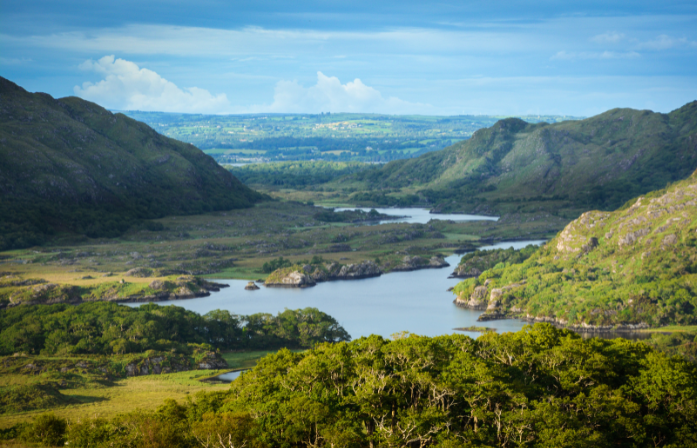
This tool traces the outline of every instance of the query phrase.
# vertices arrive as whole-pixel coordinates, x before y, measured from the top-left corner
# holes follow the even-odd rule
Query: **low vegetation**
[[[695,286],[697,279],[697,172],[691,177],[668,188],[633,200],[616,212],[587,212],[567,226],[562,232],[522,263],[511,265],[497,265],[478,276],[458,284],[453,291],[464,301],[486,292],[490,317],[519,316],[552,320],[563,325],[597,325],[609,330],[618,325],[655,326],[697,324],[697,293]]]

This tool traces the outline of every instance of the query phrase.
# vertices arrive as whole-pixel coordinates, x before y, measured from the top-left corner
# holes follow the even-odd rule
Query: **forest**
[[[51,414],[2,430],[0,436],[55,445],[67,444],[72,447],[241,447],[426,447],[686,447],[697,446],[697,367],[679,356],[670,357],[642,343],[625,340],[584,339],[571,331],[557,329],[548,324],[537,324],[516,333],[485,334],[475,340],[461,335],[426,337],[408,334],[393,335],[393,341],[377,336],[333,344],[322,344],[299,354],[284,349],[261,360],[255,368],[232,383],[229,391],[201,393],[186,402],[167,401],[154,412],[135,411],[110,419],[87,417],[71,422]]]
[[[145,304],[138,307],[127,307],[115,303],[95,302],[76,306],[64,304],[44,305],[24,305],[0,311],[0,356],[16,353],[68,356],[81,354],[102,355],[144,352],[148,350],[190,352],[189,344],[206,344],[216,349],[229,350],[253,349],[308,348],[318,343],[350,340],[348,333],[330,316],[314,308],[282,311],[276,316],[269,314],[235,315],[226,310],[215,310],[203,315],[175,306],[159,306],[155,304]]]

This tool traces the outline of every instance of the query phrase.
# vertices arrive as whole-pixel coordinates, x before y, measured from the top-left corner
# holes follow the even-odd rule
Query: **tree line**
[[[261,313],[249,315],[235,315],[226,310],[215,310],[203,315],[175,306],[162,306],[147,304],[134,308],[106,302],[94,302],[74,306],[66,304],[19,306],[0,311],[0,355],[10,355],[14,353],[40,354],[44,355],[113,354],[139,353],[149,350],[169,351],[173,349],[181,353],[191,352],[189,344],[208,344],[214,348],[226,350],[255,349],[307,348],[319,343],[351,340],[349,334],[330,316],[314,308],[282,311],[276,315]]]

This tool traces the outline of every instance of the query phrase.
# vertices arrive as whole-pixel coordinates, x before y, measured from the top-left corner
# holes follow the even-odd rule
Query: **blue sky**
[[[143,1],[16,1],[0,0],[0,74],[31,91],[43,91],[57,97],[75,94],[109,108],[214,113],[285,112],[314,113],[325,111],[440,114],[558,114],[589,116],[619,106],[667,112],[697,98],[697,1],[539,1],[459,2],[365,1]]]

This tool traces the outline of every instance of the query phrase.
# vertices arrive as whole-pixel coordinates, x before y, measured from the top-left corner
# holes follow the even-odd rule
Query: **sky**
[[[0,0],[0,74],[30,91],[46,92],[55,97],[75,95],[111,109],[197,113],[294,113],[355,112],[438,115],[482,114],[493,115],[517,115],[544,114],[590,116],[619,106],[668,112],[697,99],[697,1],[496,1],[315,1],[121,0],[117,1],[77,0]]]

